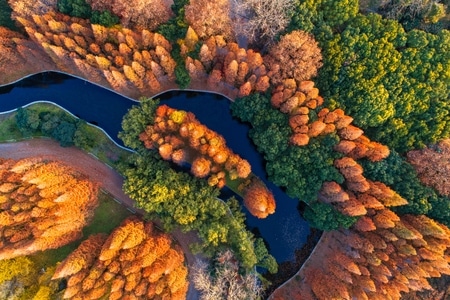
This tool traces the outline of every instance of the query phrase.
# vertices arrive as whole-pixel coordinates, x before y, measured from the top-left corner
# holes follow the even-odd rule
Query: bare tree
[[[232,14],[238,21],[234,23],[235,25],[235,32],[244,36],[251,42],[261,43],[265,45],[271,44],[275,36],[286,28],[290,21],[290,16],[293,9],[293,0],[232,0]]]
[[[255,271],[241,276],[239,272],[239,266],[238,262],[231,251],[227,250],[216,257],[210,265],[202,261],[198,261],[194,267],[192,278],[195,288],[199,290],[201,294],[200,300],[218,300],[222,299],[233,300],[259,299],[262,293],[262,288]]]

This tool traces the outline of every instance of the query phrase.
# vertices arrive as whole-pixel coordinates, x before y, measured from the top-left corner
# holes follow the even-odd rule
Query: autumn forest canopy
[[[132,97],[144,96],[124,117],[119,138],[134,151],[116,167],[125,179],[123,189],[148,219],[158,219],[166,230],[196,231],[199,240],[191,249],[210,257],[209,264],[196,264],[192,281],[203,299],[225,299],[224,290],[240,299],[260,296],[263,290],[254,270],[278,273],[277,263],[262,239],[247,229],[242,205],[255,217],[264,218],[276,212],[276,200],[262,181],[252,173],[252,166],[226,145],[226,139],[203,124],[190,112],[174,109],[148,97],[165,90],[190,88],[219,92],[229,97],[231,115],[250,126],[249,135],[265,162],[268,179],[285,190],[286,194],[302,203],[301,213],[311,226],[325,231],[316,249],[296,275],[273,294],[270,299],[386,299],[398,299],[406,293],[435,289],[427,278],[450,274],[450,201],[449,197],[450,79],[450,3],[442,1],[272,0],[173,0],[173,6],[162,0],[103,1],[99,0],[0,0],[0,70],[6,74],[2,84],[29,73],[54,69],[77,75]],[[57,162],[32,158],[19,161],[0,159],[0,267],[20,276],[10,258],[25,266],[32,263],[21,256],[67,244],[80,238],[82,228],[90,222],[96,204],[97,185]],[[54,271],[53,280],[66,280],[65,298],[87,297],[91,299],[129,297],[182,299],[188,290],[187,270],[181,248],[150,223],[134,217],[127,219],[110,234],[89,235]],[[15,118],[21,133],[40,132],[57,139],[62,145],[83,147],[94,142],[79,133],[86,124],[55,115],[20,109]],[[242,204],[234,198],[219,199],[220,189],[227,185],[243,198]]]
[[[81,237],[83,227],[91,220],[93,211],[97,204],[98,187],[83,176],[75,171],[59,163],[38,158],[31,158],[18,161],[1,159],[0,171],[1,177],[0,193],[1,205],[0,219],[1,225],[1,242],[0,259],[7,259],[27,255],[42,250],[58,248]]]
[[[180,246],[173,242],[170,236],[160,231],[150,222],[146,222],[135,216],[127,218],[109,234],[103,233],[90,235],[55,268],[50,265],[45,276],[40,277],[35,270],[35,262],[24,257],[43,250],[59,248],[81,238],[83,228],[92,221],[94,209],[98,204],[98,186],[76,171],[61,163],[40,158],[29,158],[16,161],[3,159],[0,166],[1,182],[0,188],[1,210],[1,231],[0,268],[2,272],[0,279],[2,296],[43,297],[47,299],[58,294],[64,299],[74,299],[81,297],[97,300],[107,294],[110,299],[120,299],[127,296],[139,299],[150,299],[159,295],[176,299],[184,299],[187,292],[187,268],[184,264],[184,257]],[[21,288],[13,291],[10,284],[12,278]],[[66,285],[62,294],[58,284]]]

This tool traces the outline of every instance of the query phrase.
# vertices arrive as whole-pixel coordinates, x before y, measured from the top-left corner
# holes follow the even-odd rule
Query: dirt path
[[[12,143],[0,143],[0,157],[5,158],[18,159],[35,156],[39,156],[60,161],[89,176],[91,180],[98,182],[104,190],[108,191],[112,196],[121,202],[124,206],[134,209],[134,201],[130,198],[122,191],[123,177],[117,172],[87,153],[74,147],[65,148],[60,147],[58,143],[52,140],[44,139],[34,139],[30,140]],[[183,249],[188,265],[191,266],[195,263],[196,258],[191,252],[189,248],[189,243],[199,241],[195,233],[190,233],[186,234],[177,230],[171,233]],[[199,293],[193,288],[191,283],[187,297],[188,300],[194,300],[199,299]]]

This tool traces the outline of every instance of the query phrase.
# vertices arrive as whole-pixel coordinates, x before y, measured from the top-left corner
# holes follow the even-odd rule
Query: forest
[[[121,299],[127,295],[137,297],[136,299],[149,299],[158,295],[175,299],[184,299],[188,288],[187,273],[183,253],[179,245],[175,244],[169,235],[162,232],[150,222],[146,222],[136,216],[128,217],[108,235],[104,233],[92,234],[84,240],[59,264],[47,268],[43,274],[37,270],[35,258],[28,256],[40,251],[59,248],[81,238],[83,228],[92,221],[95,208],[98,204],[98,185],[64,164],[39,158],[29,158],[16,161],[2,159],[1,164],[2,183],[1,188],[2,209],[1,216],[1,287],[0,291],[3,299],[55,299],[74,299],[82,297],[90,299],[99,299],[106,295],[111,299]]]
[[[423,299],[443,299],[450,294],[434,277],[448,283],[450,256],[449,142],[450,134],[449,92],[450,88],[450,3],[443,1],[271,0],[174,0],[172,4],[159,0],[108,1],[90,0],[0,0],[0,70],[5,74],[0,83],[6,83],[34,72],[54,69],[76,75],[116,91],[142,100],[124,116],[120,138],[134,153],[122,159],[114,166],[125,178],[123,189],[150,220],[161,220],[165,230],[195,231],[200,239],[190,250],[208,256],[208,262],[189,267],[190,281],[204,299],[353,299],[378,299],[412,297]],[[66,171],[65,166],[35,158],[23,161],[1,160],[1,262],[11,275],[2,282],[11,282],[11,276],[24,276],[9,259],[24,265],[33,264],[22,255],[59,246],[80,238],[80,229],[90,221],[98,187],[84,178]],[[252,174],[250,164],[227,147],[224,138],[200,123],[192,113],[162,105],[151,96],[166,90],[187,88],[217,92],[229,97],[232,116],[251,126],[249,136],[263,157],[268,179],[299,201],[300,212],[312,227],[324,231],[312,254],[282,287],[272,286],[256,273],[282,273],[263,241],[247,229],[240,202],[234,198],[218,199],[221,186],[233,185],[249,212],[260,219],[276,212],[276,200],[264,184]],[[131,262],[159,252],[160,234],[153,231],[150,224],[131,217],[111,234],[87,237],[56,269],[54,279],[67,278],[66,298],[76,298],[80,292],[95,300],[109,294],[114,300],[134,292],[133,297],[182,297],[187,290],[187,273],[177,245],[161,245],[171,255],[170,278],[163,278]],[[85,124],[57,115],[20,109],[15,120],[23,135],[36,130],[59,141],[62,146],[88,147],[95,142],[82,132]],[[85,202],[82,211],[58,204],[74,197]],[[67,233],[67,218],[80,223]],[[50,293],[50,286],[38,288],[40,293]],[[169,254],[156,255],[169,264]],[[116,267],[114,259],[130,262]],[[228,279],[238,272],[239,280]],[[52,213],[61,223],[53,223]],[[148,244],[149,250],[137,251]]]
[[[173,169],[164,159],[170,159],[179,163],[184,160],[189,161],[188,155],[195,157],[203,152],[193,147],[201,145],[200,125],[193,115],[189,116],[183,111],[174,110],[164,105],[158,106],[159,102],[151,99],[141,100],[141,104],[132,108],[125,116],[122,123],[123,131],[118,134],[126,145],[136,150],[123,167],[122,173],[125,178],[123,189],[136,203],[137,207],[144,209],[147,213],[157,215],[168,229],[178,225],[185,231],[196,230],[203,243],[195,248],[213,256],[219,251],[229,247],[233,250],[243,268],[250,270],[256,265],[266,268],[274,274],[277,270],[277,264],[260,239],[255,238],[252,232],[246,229],[245,217],[236,199],[232,198],[224,202],[218,198],[220,181],[233,176],[250,177],[250,166],[224,146],[218,144],[223,138],[209,129],[210,139],[209,149],[216,147],[213,164],[203,156],[192,159],[191,170],[194,176]],[[245,201],[261,218],[267,216],[268,211],[274,213],[274,198],[256,177],[243,190]],[[162,114],[166,115],[171,109],[172,128],[179,124],[171,136],[168,128],[167,136],[161,136],[163,132],[153,134],[155,128],[170,127],[160,118]],[[174,149],[175,143],[183,144],[182,135],[189,136],[186,147],[179,145]],[[202,178],[212,171],[214,166],[217,171],[206,180]],[[149,134],[155,135],[154,140],[161,140],[161,143],[153,143],[149,138]],[[206,167],[196,165],[196,160],[200,160]],[[159,145],[157,154],[147,148],[152,149]],[[189,117],[194,123],[182,123]],[[176,155],[181,150],[191,154]],[[169,151],[164,145],[170,145]],[[238,167],[239,162],[245,167]],[[215,140],[217,144],[211,143],[211,140]],[[205,154],[212,151],[204,150]]]

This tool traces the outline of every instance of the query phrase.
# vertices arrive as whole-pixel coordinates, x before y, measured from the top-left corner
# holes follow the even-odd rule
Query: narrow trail
[[[101,187],[118,200],[125,206],[139,213],[144,213],[134,208],[134,201],[125,194],[122,190],[124,179],[119,173],[87,153],[75,147],[62,148],[57,142],[47,139],[32,139],[29,140],[11,143],[0,143],[0,157],[5,158],[18,159],[36,156],[60,161],[70,166],[76,170],[88,176],[91,180],[99,183]],[[179,229],[170,233],[182,247],[184,253],[189,267],[193,266],[197,259],[190,250],[189,245],[190,243],[199,241],[197,236],[194,232],[182,233]],[[199,295],[191,283],[189,289],[186,300],[195,300],[199,299]]]

